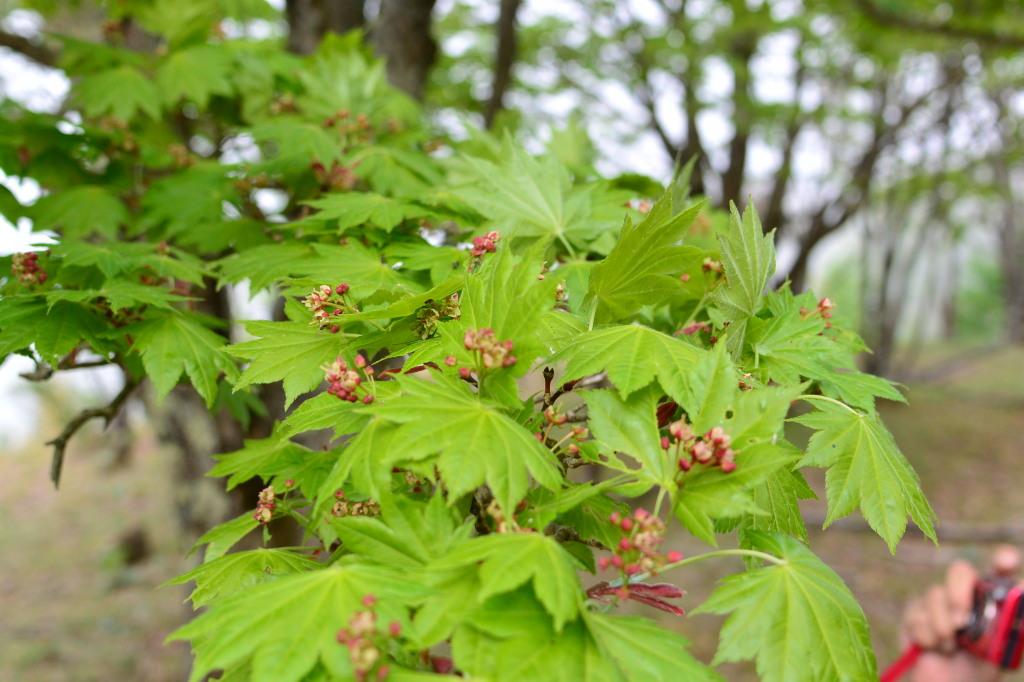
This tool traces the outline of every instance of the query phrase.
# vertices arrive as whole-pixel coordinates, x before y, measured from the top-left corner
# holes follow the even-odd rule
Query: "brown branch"
[[[56,371],[93,368],[115,364],[110,360],[101,360],[81,362],[76,363],[70,360],[71,354],[60,361],[56,368],[43,361],[37,361],[35,369],[29,372],[24,372],[19,375],[28,381],[37,382],[41,382],[50,379]]]
[[[45,443],[54,447],[51,468],[51,479],[55,487],[59,489],[59,484],[66,448],[70,440],[82,426],[93,419],[104,418],[104,426],[109,425],[110,421],[116,416],[124,402],[138,385],[138,381],[126,376],[124,387],[107,406],[99,408],[88,408],[81,411],[67,424],[62,432],[54,439]]]
[[[931,21],[881,7],[871,0],[854,0],[862,13],[876,23],[888,28],[897,27],[925,33],[938,34],[949,38],[973,40],[982,44],[981,46],[1019,48],[1024,47],[1024,35],[1016,35],[1004,32],[954,24],[950,21]]]
[[[55,68],[58,58],[58,52],[41,43],[20,35],[0,30],[0,47],[4,47],[20,54],[25,57],[42,65]]]
[[[512,79],[512,71],[515,63],[517,50],[517,14],[522,0],[501,0],[499,16],[497,26],[497,44],[491,93],[484,110],[485,128],[491,129],[497,115],[504,107],[504,97]]]

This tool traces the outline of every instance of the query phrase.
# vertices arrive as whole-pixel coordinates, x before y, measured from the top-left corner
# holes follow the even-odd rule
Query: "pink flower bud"
[[[393,637],[398,637],[401,633],[401,624],[397,621],[390,621],[388,628],[389,634]]]
[[[686,472],[692,468],[692,464],[691,460],[687,457],[680,457],[678,460],[678,466],[681,471]]]
[[[627,517],[622,519],[620,526],[624,531],[629,532],[633,526],[633,520]]]
[[[366,394],[362,400],[364,404],[368,405],[374,402],[374,396],[371,394]]]
[[[674,551],[670,551],[666,554],[666,558],[670,563],[674,563],[682,560],[683,556],[681,552],[673,550]]]
[[[362,354],[357,354],[354,359],[354,363],[356,367],[361,369],[367,367],[367,362],[365,358]]]
[[[610,523],[617,526],[621,521],[621,515],[617,512],[611,512],[609,519]]]
[[[664,436],[662,436],[660,440],[660,442],[662,449],[668,450],[670,446],[670,441],[668,437]]]
[[[362,599],[362,604],[368,608],[372,608],[378,601],[375,595],[371,594],[365,594]]]
[[[611,563],[611,559],[605,555],[598,560],[598,566],[600,570],[607,570]]]
[[[623,560],[619,555],[615,555],[611,557],[611,564],[616,568],[621,568],[623,565]]]
[[[647,510],[641,507],[636,509],[634,513],[634,518],[638,521],[642,521],[646,519],[650,514]]]
[[[629,551],[633,545],[628,538],[622,538],[618,544],[618,548],[622,551]]]
[[[338,295],[343,295],[347,293],[350,289],[349,284],[345,283],[341,283],[336,286],[335,291]]]
[[[447,366],[451,367],[455,365],[457,361],[454,355],[450,355],[445,358],[444,362]]]
[[[633,563],[626,566],[624,570],[627,574],[631,576],[639,574],[641,571],[641,567],[637,564]]]

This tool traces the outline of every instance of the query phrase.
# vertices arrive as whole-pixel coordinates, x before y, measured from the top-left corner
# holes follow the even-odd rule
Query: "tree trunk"
[[[364,0],[287,0],[285,11],[289,27],[287,46],[289,51],[298,54],[305,55],[313,52],[326,32],[344,33],[363,26],[365,22],[364,7]]]
[[[517,29],[516,18],[518,10],[521,4],[521,0],[501,0],[500,10],[497,28],[497,44],[491,93],[484,110],[485,125],[488,130],[492,127],[496,116],[504,107],[504,97],[512,79],[512,71],[516,57],[517,45]]]
[[[432,11],[436,0],[381,0],[379,16],[373,30],[373,41],[378,53],[386,59],[388,78],[392,84],[416,99],[422,99],[429,72],[437,57],[437,45],[431,33]]]

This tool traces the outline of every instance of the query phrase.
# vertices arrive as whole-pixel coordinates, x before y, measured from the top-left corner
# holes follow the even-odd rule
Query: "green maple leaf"
[[[630,455],[640,463],[641,469],[634,471],[611,454],[605,464],[626,472],[633,471],[637,475],[653,483],[667,485],[671,482],[674,471],[674,463],[666,455],[660,444],[655,413],[657,396],[650,391],[635,394],[627,400],[621,399],[613,390],[590,390],[583,393],[583,398],[588,408],[588,425],[597,441],[614,453],[619,452]]]
[[[358,412],[353,404],[327,393],[322,393],[303,402],[284,418],[275,431],[277,438],[290,438],[304,432],[329,428],[333,430],[336,437],[359,430],[368,420],[366,416]],[[381,397],[392,388],[389,384],[381,383],[376,386],[377,397]]]
[[[340,453],[331,470],[319,488],[314,514],[324,514],[334,500],[334,491],[345,488],[349,482],[357,491],[377,499],[387,487],[390,468],[389,459],[392,455],[392,447],[396,430],[394,425],[380,418],[373,418],[365,425]]]
[[[437,464],[452,500],[487,482],[503,509],[511,511],[526,494],[529,474],[540,484],[552,490],[560,488],[562,480],[553,454],[536,440],[530,432],[496,407],[482,400],[462,382],[434,372],[430,382],[412,376],[400,379],[402,394],[394,398],[376,403],[366,411],[402,425],[395,435],[395,442],[402,444],[389,458],[392,462],[421,460],[437,454]]]
[[[646,618],[613,615],[596,612],[584,611],[583,620],[591,637],[606,660],[614,665],[621,678],[630,682],[646,682],[652,680],[721,680],[718,675],[695,659],[687,650],[689,642],[678,633],[666,629]]]
[[[382,566],[348,565],[291,574],[255,586],[218,601],[197,618],[171,634],[168,641],[187,640],[192,642],[195,660],[190,680],[197,681],[216,668],[227,669],[249,662],[252,682],[297,682],[320,661],[337,677],[350,677],[352,673],[347,651],[337,643],[336,632],[346,625],[354,612],[363,608],[361,598],[369,593],[379,598],[374,610],[383,623],[396,620],[407,625],[408,619],[403,603],[418,596],[421,590],[398,572]]]
[[[803,378],[815,380],[826,395],[838,398],[851,405],[866,410],[874,410],[875,398],[880,397],[901,402],[906,401],[901,393],[887,380],[857,371],[852,355],[833,338],[823,335],[825,329],[824,320],[816,316],[805,317],[800,314],[797,300],[791,298],[787,307],[768,319],[750,319],[747,338],[754,356],[755,371],[764,380],[787,384],[798,383]],[[782,304],[776,303],[774,307],[779,308]]]
[[[322,198],[305,203],[320,210],[316,213],[295,225],[306,225],[312,223],[332,222],[336,223],[337,234],[342,234],[349,228],[369,223],[386,231],[390,231],[405,219],[425,216],[429,214],[428,210],[414,203],[369,192],[334,192]]]
[[[238,283],[246,280],[250,280],[250,292],[254,294],[285,278],[295,272],[296,263],[310,258],[313,254],[312,249],[307,245],[290,241],[284,241],[279,243],[264,244],[245,249],[216,261],[216,269],[222,283]]]
[[[188,598],[196,609],[282,575],[319,569],[321,565],[315,561],[291,551],[276,549],[258,549],[250,551],[233,553],[205,563],[169,581],[164,584],[184,584],[194,581],[196,586]]]
[[[721,630],[719,647],[713,663],[755,659],[760,678],[766,682],[816,682],[848,680],[873,680],[878,678],[867,621],[856,600],[839,577],[797,540],[781,535],[752,532],[747,536],[753,547],[781,558],[784,563],[771,564],[723,579],[710,598],[696,613],[730,614]]]
[[[245,323],[246,332],[260,338],[233,345],[227,349],[230,354],[251,361],[235,382],[236,390],[251,385],[283,380],[286,408],[302,393],[313,389],[322,382],[324,374],[322,367],[333,362],[347,345],[349,339],[344,335],[331,333],[311,325],[297,322],[271,322],[253,321]]]
[[[54,289],[46,293],[46,300],[50,306],[61,300],[82,302],[103,299],[108,302],[111,310],[116,311],[135,306],[147,305],[166,310],[174,309],[172,304],[190,299],[156,286],[149,286],[122,279],[108,280],[100,289]]]
[[[743,520],[744,527],[769,532],[780,532],[797,538],[807,542],[807,531],[799,504],[800,500],[816,499],[816,495],[799,471],[781,467],[752,489],[752,498],[755,505],[766,513],[748,515]]]
[[[712,351],[703,353],[700,359],[685,377],[684,390],[678,401],[685,410],[695,432],[702,433],[714,426],[720,425],[738,393],[738,386],[736,372],[723,344],[718,344]]]
[[[229,453],[213,456],[217,463],[206,475],[212,477],[229,477],[226,484],[228,491],[251,479],[258,477],[267,482],[291,479],[296,487],[308,495],[316,493],[334,462],[334,453],[314,451],[301,445],[271,437],[263,439],[245,441],[242,448]]]
[[[596,307],[594,320],[602,322],[633,317],[642,306],[657,304],[682,288],[678,277],[686,264],[701,252],[694,247],[683,246],[678,243],[703,208],[703,203],[697,203],[684,210],[676,204],[670,191],[665,194],[642,220],[634,226],[628,219],[615,246],[605,259],[594,266],[589,282],[588,297]]]
[[[55,302],[47,311],[40,305],[25,304],[12,308],[8,324],[0,318],[0,325],[4,330],[4,341],[0,343],[0,350],[7,352],[19,350],[32,344],[39,355],[49,363],[54,364],[85,340],[96,352],[105,352],[111,344],[104,337],[109,330],[108,324],[88,307],[67,301]]]
[[[456,188],[455,194],[490,221],[506,236],[545,237],[558,240],[572,253],[573,245],[581,246],[606,231],[613,230],[621,218],[621,208],[610,215],[608,211],[597,210],[592,192],[586,188],[573,188],[570,174],[554,156],[532,157],[506,139],[501,152],[501,161],[497,163],[480,158],[466,157],[463,162],[473,182]]]
[[[475,538],[458,546],[430,566],[431,570],[442,571],[479,563],[480,588],[476,593],[477,602],[482,602],[494,595],[505,593],[531,582],[537,598],[552,617],[556,631],[560,631],[565,624],[576,616],[582,603],[582,594],[571,555],[553,538],[537,533],[505,533]]]
[[[729,323],[727,337],[730,350],[737,354],[742,347],[747,321],[757,314],[767,282],[775,270],[775,251],[773,241],[773,232],[765,234],[753,205],[748,205],[741,218],[735,205],[731,205],[731,218],[728,230],[718,235],[726,282],[715,291],[712,299],[717,307],[718,318]]]
[[[106,188],[101,186],[78,186],[45,196],[38,201],[30,210],[34,223],[34,230],[61,230],[63,235],[77,237],[86,237],[95,232],[112,239],[117,238],[118,228],[129,221],[130,215],[123,202]]]
[[[209,239],[213,239],[219,244],[219,236],[226,228],[224,205],[237,197],[234,181],[225,166],[217,162],[204,161],[153,182],[142,197],[143,214],[140,223],[140,229],[164,228],[169,235],[181,235],[184,241],[190,241],[202,245]],[[250,229],[255,231],[261,228],[251,225]]]
[[[80,105],[87,116],[97,117],[109,114],[125,122],[131,121],[139,111],[156,120],[160,117],[160,92],[156,85],[137,69],[124,65],[83,77],[73,88],[73,100]]]
[[[637,324],[600,328],[580,335],[553,357],[551,362],[564,361],[566,365],[561,381],[565,382],[605,371],[609,379],[624,398],[657,379],[666,392],[679,402],[687,395],[687,376],[709,353],[651,328]]]
[[[310,164],[316,160],[330,168],[333,162],[342,160],[342,147],[335,133],[314,122],[309,122],[293,116],[280,116],[260,123],[252,128],[250,133],[269,158],[260,164],[258,168],[271,172],[279,172],[291,174],[304,174],[309,172]]]
[[[204,562],[211,562],[224,555],[228,550],[259,525],[251,511],[247,511],[239,516],[213,527],[196,540],[189,552],[189,556],[205,544]]]
[[[861,413],[831,399],[809,396],[804,399],[814,403],[816,411],[791,420],[816,430],[809,441],[807,453],[799,465],[827,467],[826,482],[828,509],[825,526],[859,508],[868,524],[883,538],[893,553],[906,528],[908,515],[928,538],[937,541],[933,523],[936,516],[921,490],[919,478],[876,413]]]
[[[381,501],[382,516],[376,518],[351,516],[332,519],[332,524],[346,548],[364,558],[409,570],[416,570],[446,555],[454,545],[464,542],[471,529],[471,524],[456,525],[452,510],[447,507],[441,495],[435,495],[426,503],[417,502],[400,496],[384,495]]]
[[[157,73],[156,81],[168,105],[173,105],[183,98],[194,103],[201,109],[205,109],[211,97],[215,95],[229,95],[233,92],[232,77],[233,65],[231,55],[223,48],[210,45],[199,45],[176,51],[169,55],[160,66]]]
[[[133,328],[134,341],[133,350],[141,355],[147,375],[153,383],[159,397],[166,396],[177,383],[184,372],[208,406],[212,406],[216,398],[218,377],[223,373],[230,380],[237,376],[236,366],[223,351],[226,344],[226,339],[202,325],[195,316],[181,313],[170,313],[146,320]]]

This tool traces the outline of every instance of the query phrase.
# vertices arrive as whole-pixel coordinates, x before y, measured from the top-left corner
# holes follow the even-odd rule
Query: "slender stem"
[[[709,292],[705,291],[687,320],[683,323],[682,328],[689,326],[695,319],[698,314],[703,308]]]
[[[827,396],[810,394],[802,394],[797,398],[807,401],[819,400],[835,404],[844,408],[854,414],[861,416],[861,413],[839,400]]]
[[[595,322],[598,303],[595,299],[592,308],[590,314],[588,325],[588,330],[593,330]]]
[[[734,549],[729,549],[717,550],[689,557],[667,565],[658,570],[661,572],[709,559],[728,556],[736,556],[757,558],[772,564],[781,566],[787,564],[786,560],[761,551],[738,548]]]
[[[559,241],[564,245],[569,255],[572,260],[576,260],[577,255],[569,242],[563,233],[559,233],[558,236]]]
[[[668,490],[664,487],[660,487],[655,506],[654,513],[655,516],[659,516],[662,504]]]

